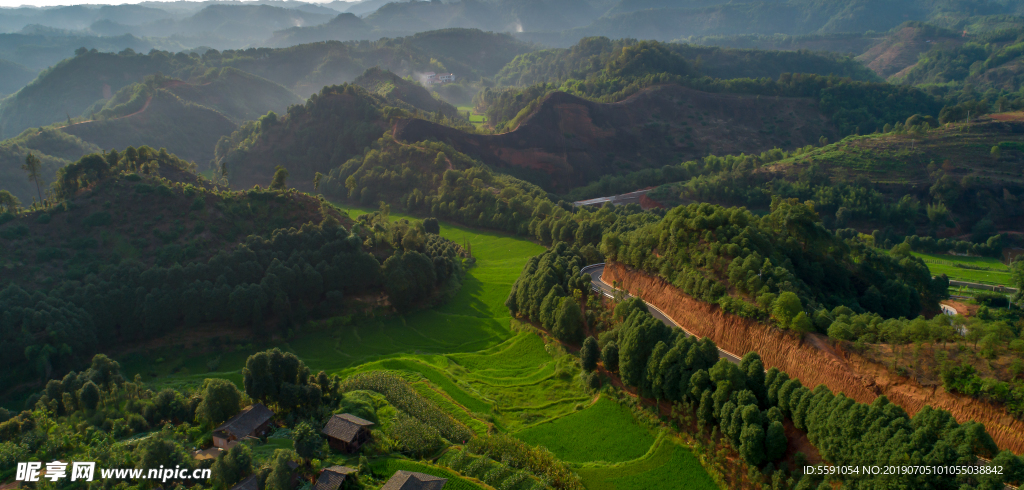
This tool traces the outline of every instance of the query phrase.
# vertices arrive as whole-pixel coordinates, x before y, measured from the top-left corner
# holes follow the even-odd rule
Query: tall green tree
[[[223,422],[236,414],[240,408],[241,398],[241,393],[235,385],[226,379],[206,379],[201,390],[202,400],[196,408],[196,417],[200,420],[214,426]]]
[[[787,328],[791,326],[794,319],[804,310],[800,298],[793,292],[787,291],[780,294],[772,306],[772,314],[779,322],[782,327]]]
[[[611,372],[617,371],[619,364],[619,350],[618,345],[614,342],[608,342],[601,352],[601,358],[606,369]]]
[[[82,406],[88,410],[95,410],[98,404],[100,397],[100,393],[98,387],[92,381],[88,381],[83,386],[79,394],[79,400]]]
[[[598,358],[600,353],[597,340],[592,336],[588,336],[584,341],[580,353],[582,369],[589,372],[596,369]]]
[[[277,449],[273,454],[270,466],[270,472],[267,477],[264,488],[266,490],[291,490],[291,485],[292,470],[288,464],[298,456],[292,451],[281,449]]]
[[[561,340],[568,342],[578,342],[582,332],[583,320],[579,306],[573,298],[566,297],[562,301],[557,313],[555,324],[552,333]]]
[[[242,444],[237,444],[228,451],[222,452],[214,463],[211,469],[211,478],[215,489],[222,490],[231,487],[253,471],[253,463],[252,452],[248,445]]]
[[[765,435],[765,459],[768,461],[774,461],[782,457],[785,453],[787,445],[787,440],[784,432],[784,428],[782,423],[778,421],[772,421],[769,425]]]
[[[284,190],[286,187],[286,180],[289,174],[287,170],[283,166],[279,165],[275,167],[275,172],[271,183],[269,187],[272,190]]]
[[[28,179],[36,184],[39,202],[42,203],[41,190],[41,170],[42,164],[41,160],[29,151],[22,169],[28,174]]]
[[[325,444],[318,431],[311,426],[308,422],[301,422],[295,428],[293,432],[294,448],[296,453],[304,459],[309,460],[320,456],[322,447]]]
[[[10,212],[14,211],[21,204],[19,199],[7,190],[0,190],[0,209]]]

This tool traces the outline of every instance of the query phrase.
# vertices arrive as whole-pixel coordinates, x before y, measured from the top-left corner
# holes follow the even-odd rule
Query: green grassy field
[[[290,340],[243,346],[228,352],[212,352],[196,355],[183,355],[182,346],[191,347],[183,337],[180,342],[170,339],[166,348],[137,353],[120,359],[130,377],[139,372],[153,386],[196,384],[206,377],[218,377],[230,379],[240,384],[242,367],[246,358],[253,353],[271,347],[278,347],[295,353],[315,371],[337,372],[356,365],[400,354],[435,354],[479,351],[500,344],[512,336],[509,328],[510,316],[503,302],[527,259],[543,250],[540,245],[499,233],[474,230],[442,222],[442,235],[459,243],[470,242],[477,263],[467,271],[460,290],[452,300],[441,306],[404,315],[393,315],[348,323],[335,319],[314,322]],[[357,216],[371,210],[348,208],[350,215]],[[219,357],[219,366],[211,373],[207,364]],[[395,220],[406,216],[394,213]]]
[[[457,108],[460,113],[464,114],[468,111],[470,114],[470,122],[478,129],[482,129],[484,125],[485,119],[485,115],[474,113],[474,107],[470,106],[458,106]]]
[[[651,451],[639,459],[615,465],[600,466],[596,465],[583,467],[577,470],[587,488],[591,490],[630,490],[634,489],[657,490],[694,490],[717,489],[718,487],[691,451],[667,437],[661,437]]]
[[[593,405],[579,412],[533,426],[516,433],[516,437],[530,444],[544,446],[564,461],[579,463],[599,461],[612,463],[628,461],[639,458],[648,452],[655,439],[649,431],[636,423],[630,410],[611,400],[602,397]]]
[[[952,280],[956,280],[997,285],[1012,285],[1009,267],[1002,263],[998,259],[985,257],[972,257],[932,254],[912,252],[914,256],[919,257],[925,262],[933,275],[945,274]]]
[[[314,372],[322,370],[342,376],[373,370],[391,370],[410,381],[414,389],[479,434],[493,428],[517,435],[529,443],[543,445],[568,462],[592,464],[599,462],[654,466],[647,455],[656,437],[635,422],[629,410],[603,398],[591,406],[592,397],[580,388],[577,361],[556,343],[548,344],[534,332],[515,332],[504,300],[528,258],[544,250],[538,244],[501,234],[469,229],[442,222],[442,235],[459,243],[470,242],[477,263],[468,269],[459,292],[446,304],[404,315],[390,315],[360,320],[334,318],[313,322],[291,338],[193,354],[197,350],[183,337],[178,345],[138,353],[120,359],[129,377],[141,372],[150,387],[197,385],[205,378],[227,378],[241,385],[241,369],[248,355],[274,346],[297,354]],[[390,459],[373,464],[393,473],[396,469],[423,470],[420,463]],[[487,488],[465,479],[455,479],[447,487],[461,489]],[[275,439],[260,449],[267,451],[290,445],[290,439]],[[633,470],[625,475],[660,477],[653,469]],[[353,217],[373,210],[344,208]],[[672,454],[664,461],[678,464],[682,457]],[[668,478],[683,470],[661,470]],[[393,212],[393,219],[407,217]]]

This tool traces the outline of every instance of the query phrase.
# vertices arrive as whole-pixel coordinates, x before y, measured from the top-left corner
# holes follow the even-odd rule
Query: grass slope
[[[339,372],[369,362],[399,355],[434,354],[476,351],[500,344],[510,336],[508,311],[504,304],[505,297],[527,259],[541,251],[541,246],[502,234],[478,231],[442,223],[442,236],[460,243],[467,241],[472,244],[476,265],[468,270],[461,289],[450,302],[439,307],[403,315],[369,318],[357,321],[340,317],[307,326],[302,333],[287,341],[273,344],[297,354],[315,371]],[[183,336],[179,339],[167,339],[165,344],[147,353],[136,353],[125,358],[125,370],[131,374],[142,373],[155,385],[184,383],[195,384],[210,376],[223,377],[240,383],[240,371],[248,355],[271,346],[246,344],[238,345],[233,349],[215,349],[184,355],[182,347],[192,347],[192,340]],[[369,210],[348,209],[350,216],[357,216]],[[211,371],[207,364],[215,360],[217,367]],[[162,363],[153,363],[152,359],[165,359]],[[402,218],[397,214],[391,214],[394,219]]]
[[[543,250],[539,245],[508,236],[465,228],[442,222],[442,235],[459,243],[471,243],[476,265],[468,269],[462,288],[452,300],[439,307],[406,315],[364,319],[335,318],[308,327],[292,338],[258,345],[244,344],[203,350],[201,344],[185,336],[170,338],[159,348],[119,357],[127,375],[144,374],[150,387],[196,385],[209,377],[225,378],[241,385],[241,368],[249,354],[275,345],[298,355],[314,372],[322,369],[342,376],[364,371],[387,370],[401,374],[420,393],[479,434],[494,429],[521,434],[533,433],[560,457],[579,462],[628,462],[610,472],[603,463],[589,469],[593,481],[600,483],[618,476],[633,478],[642,486],[625,487],[633,480],[614,481],[611,488],[644,488],[646,482],[704,471],[685,449],[649,458],[656,438],[634,421],[629,410],[603,398],[589,408],[579,410],[592,398],[578,389],[576,361],[555,343],[548,344],[532,332],[513,333],[504,299],[527,259]],[[451,479],[446,488],[466,489],[489,488],[446,469],[400,459],[389,458],[372,462],[376,475],[387,476],[400,469],[423,472]],[[576,434],[575,448],[561,448],[543,438]],[[345,210],[353,218],[371,210],[350,208]],[[711,480],[705,472],[694,481]],[[674,464],[679,468],[657,468],[662,464]],[[392,213],[393,220],[406,217]]]
[[[946,274],[951,280],[955,280],[1000,285],[1008,285],[1013,283],[1009,267],[1004,264],[997,259],[985,257],[970,257],[949,255],[918,253],[912,251],[913,255],[922,258],[933,274]]]
[[[605,398],[600,398],[595,404],[584,410],[547,422],[539,424],[516,433],[516,437],[530,444],[544,446],[563,460],[578,463],[595,461],[620,462],[636,459],[647,453],[655,439],[649,431],[636,423],[629,409]]]
[[[577,470],[587,488],[591,490],[630,490],[635,489],[658,490],[662,489],[689,490],[717,489],[718,487],[706,472],[691,451],[666,437],[661,437],[651,451],[642,458],[617,465],[584,467]]]

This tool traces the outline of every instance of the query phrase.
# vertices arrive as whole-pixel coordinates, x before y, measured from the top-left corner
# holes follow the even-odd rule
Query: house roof
[[[323,429],[322,433],[332,438],[338,439],[348,443],[352,442],[361,429],[375,425],[374,423],[350,414],[334,414]]]
[[[251,475],[240,482],[231,488],[230,490],[258,490],[258,481],[255,475]]]
[[[314,490],[337,490],[348,475],[356,472],[358,470],[348,467],[335,465],[323,470],[314,486]]]
[[[257,403],[246,408],[230,419],[221,425],[214,429],[214,432],[224,432],[233,435],[237,438],[242,438],[249,435],[261,425],[268,421],[273,417],[274,413],[261,403]]]
[[[441,490],[447,481],[446,479],[422,473],[399,470],[385,483],[381,490]]]

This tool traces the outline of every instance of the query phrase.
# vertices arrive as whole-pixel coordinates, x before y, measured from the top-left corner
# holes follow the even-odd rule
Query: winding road
[[[594,264],[589,265],[581,269],[581,273],[590,275],[592,280],[592,289],[596,292],[602,293],[606,297],[613,298],[616,290],[601,279],[604,269],[605,263]],[[693,335],[684,329],[670,317],[655,306],[645,302],[650,313],[656,318],[666,324],[680,329],[687,335]],[[718,348],[719,358],[723,358],[735,364],[740,364],[740,358],[734,354]],[[632,296],[623,292],[627,298]]]

